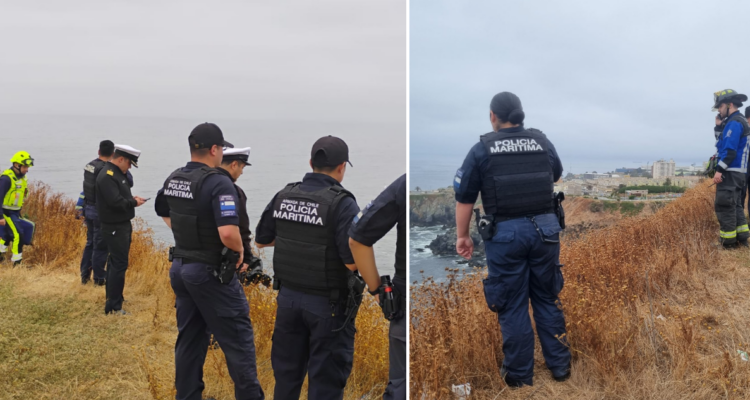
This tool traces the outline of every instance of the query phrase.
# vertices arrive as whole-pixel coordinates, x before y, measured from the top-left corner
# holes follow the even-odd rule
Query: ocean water
[[[132,146],[142,151],[138,168],[131,168],[134,179],[133,194],[153,199],[135,210],[136,216],[143,219],[154,231],[157,238],[167,243],[174,243],[171,232],[156,214],[153,207],[156,193],[171,172],[189,161],[188,135],[196,125],[206,121],[200,117],[192,119],[80,116],[14,115],[0,115],[0,167],[7,168],[12,154],[20,150],[29,151],[36,161],[29,173],[29,179],[41,181],[72,198],[76,198],[82,190],[83,168],[89,161],[97,157],[98,143],[105,139]],[[343,186],[353,192],[362,208],[406,170],[406,143],[405,124],[365,124],[350,122],[219,120],[209,120],[219,125],[228,141],[239,147],[252,147],[250,163],[238,182],[248,195],[248,211],[253,232],[262,212],[274,194],[290,182],[299,181],[310,169],[309,163],[311,145],[320,137],[327,135],[339,136],[347,142],[353,167],[348,167]],[[396,234],[394,229],[374,246],[377,264],[382,274],[394,274]],[[273,249],[264,249],[262,253],[267,270],[273,255]]]
[[[430,249],[425,247],[440,234],[444,232],[443,226],[432,226],[430,227],[414,227],[410,228],[410,232],[409,271],[410,283],[421,282],[427,277],[431,277],[438,282],[446,280],[448,273],[446,268],[470,271],[466,264],[457,264],[464,259],[458,255],[452,256],[435,256]]]

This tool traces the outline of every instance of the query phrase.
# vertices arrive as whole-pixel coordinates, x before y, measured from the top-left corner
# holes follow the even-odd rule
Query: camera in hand
[[[259,283],[267,287],[271,286],[272,279],[269,275],[265,274],[263,270],[262,260],[252,255],[250,259],[245,261],[248,266],[247,271],[238,273],[238,277],[242,285],[246,286]]]

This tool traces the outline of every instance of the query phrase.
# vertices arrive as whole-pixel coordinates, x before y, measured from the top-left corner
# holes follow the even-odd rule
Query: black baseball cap
[[[209,149],[214,145],[218,145],[224,147],[233,148],[234,146],[230,143],[224,140],[223,134],[220,128],[215,124],[206,122],[195,127],[189,135],[189,144],[191,148],[196,149],[206,148]]]
[[[312,148],[311,155],[311,159],[314,166],[319,167],[330,167],[339,165],[347,161],[352,166],[353,166],[349,160],[348,147],[346,143],[340,138],[329,135],[321,138],[316,141]]]

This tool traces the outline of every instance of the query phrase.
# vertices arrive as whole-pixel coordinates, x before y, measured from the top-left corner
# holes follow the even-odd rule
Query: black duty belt
[[[187,250],[176,248],[175,247],[173,255],[174,258],[182,258],[184,264],[188,261],[207,264],[215,266],[221,264],[222,258],[220,251],[211,251],[191,250]]]
[[[503,222],[515,219],[519,219],[539,216],[540,215],[551,214],[555,215],[554,210],[548,210],[550,211],[536,213],[532,214],[512,216],[506,216],[494,215],[494,222],[497,223]]]

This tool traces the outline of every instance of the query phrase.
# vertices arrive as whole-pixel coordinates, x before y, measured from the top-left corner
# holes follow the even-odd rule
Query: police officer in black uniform
[[[235,399],[240,400],[264,399],[264,394],[257,377],[254,337],[247,298],[235,275],[223,284],[215,275],[222,261],[222,253],[224,249],[239,253],[238,262],[231,268],[241,268],[244,251],[239,228],[238,207],[238,194],[230,178],[215,168],[221,164],[224,147],[234,147],[224,140],[223,133],[216,124],[204,123],[194,128],[189,137],[191,161],[171,174],[157,196],[155,207],[157,212],[172,230],[175,241],[170,277],[172,287],[175,293],[178,331],[175,353],[177,400],[200,400],[204,388],[203,369],[210,338],[207,329],[213,334],[223,349],[229,373],[235,384]]]
[[[101,224],[101,233],[109,253],[109,257],[107,265],[105,313],[126,314],[122,309],[123,295],[132,231],[131,221],[135,216],[135,208],[145,203],[144,199],[137,196],[132,196],[126,173],[133,166],[137,167],[140,151],[126,145],[115,145],[114,157],[103,167],[96,177],[96,208]]]
[[[373,245],[397,224],[397,243],[395,259],[395,267],[396,271],[393,283],[400,298],[401,311],[398,316],[390,321],[389,340],[389,355],[390,359],[389,382],[382,398],[389,400],[406,400],[406,294],[406,204],[407,200],[406,183],[406,173],[390,185],[355,218],[349,231],[350,239],[349,243],[358,269],[365,280],[372,295],[379,295],[381,282],[375,261]]]
[[[355,328],[353,319],[342,329],[346,320],[347,281],[356,269],[348,244],[348,229],[359,208],[353,195],[341,186],[349,160],[347,143],[337,137],[327,136],[316,141],[312,148],[310,162],[313,172],[305,175],[302,182],[291,183],[275,195],[263,213],[256,230],[256,244],[261,247],[275,246],[273,259],[274,287],[280,289],[277,299],[277,312],[271,358],[276,383],[274,394],[276,400],[298,399],[304,379],[308,374],[308,399],[342,399],[345,385],[351,371],[353,362]]]
[[[243,173],[246,166],[250,166],[249,159],[251,147],[245,148],[233,148],[224,150],[222,162],[218,170],[231,179],[238,194],[237,208],[237,212],[239,219],[239,228],[242,239],[244,251],[244,262],[243,267],[247,268],[247,264],[253,257],[251,243],[252,237],[252,233],[249,227],[249,216],[247,212],[247,197],[244,191],[236,182]]]
[[[105,165],[111,158],[115,149],[114,143],[108,139],[100,142],[98,156],[84,167],[84,177],[83,186],[84,200],[83,214],[87,228],[87,239],[80,266],[81,281],[83,285],[90,281],[93,269],[94,286],[104,286],[106,281],[106,273],[105,269],[107,257],[107,246],[102,238],[100,222],[96,208],[96,178]]]
[[[555,380],[564,381],[570,377],[570,350],[559,338],[566,334],[565,321],[558,297],[563,285],[563,278],[559,261],[559,235],[562,229],[555,212],[553,197],[553,184],[562,176],[562,165],[553,145],[541,131],[523,126],[524,114],[520,99],[512,93],[502,92],[493,97],[490,107],[490,119],[494,131],[481,136],[479,142],[473,146],[454,179],[457,229],[457,253],[470,260],[474,244],[468,232],[474,205],[480,192],[489,230],[483,228],[489,275],[484,281],[485,296],[490,310],[497,313],[503,337],[504,361],[500,372],[508,386],[533,385],[534,339],[528,309],[530,300],[544,359]]]

